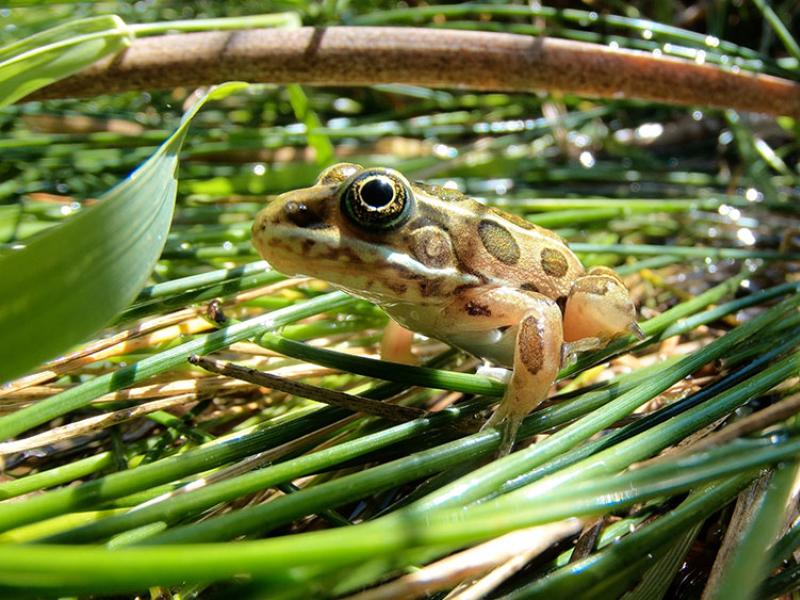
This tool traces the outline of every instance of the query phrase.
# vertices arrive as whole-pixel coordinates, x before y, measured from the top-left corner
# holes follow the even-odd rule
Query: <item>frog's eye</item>
[[[409,218],[412,201],[411,193],[406,183],[399,177],[385,171],[364,171],[346,184],[341,197],[343,211],[354,223],[364,228],[391,229],[399,226]]]

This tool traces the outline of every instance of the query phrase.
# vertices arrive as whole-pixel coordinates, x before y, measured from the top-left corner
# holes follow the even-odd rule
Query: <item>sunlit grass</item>
[[[796,589],[798,529],[791,497],[800,447],[796,417],[765,412],[800,391],[797,207],[799,185],[797,123],[712,110],[675,108],[625,100],[592,101],[567,95],[482,94],[391,85],[352,89],[318,89],[254,85],[208,105],[195,116],[180,160],[175,217],[145,289],[92,339],[0,388],[0,594],[53,596],[157,593],[159,585],[185,598],[205,593],[281,597],[443,593],[475,582],[501,597],[653,598],[700,594],[713,566],[697,556],[716,556],[726,531],[741,544],[720,554],[706,593],[712,598],[765,598]],[[322,167],[338,160],[395,167],[413,178],[444,183],[566,236],[586,265],[614,265],[632,291],[647,340],[624,339],[565,368],[548,402],[524,421],[515,453],[497,460],[498,433],[478,430],[505,386],[473,372],[479,361],[431,339],[414,340],[420,367],[380,361],[378,347],[387,319],[382,311],[315,280],[285,278],[260,260],[249,241],[251,218],[274,194],[311,184]],[[97,198],[153,154],[179,123],[192,89],[11,105],[0,114],[0,259],[97,207]],[[781,6],[758,3],[737,28],[711,13],[704,31],[682,27],[667,2],[602,11],[474,4],[401,8],[356,2],[344,19],[356,24],[441,26],[551,35],[659,53],[796,79],[798,56]],[[237,17],[224,27],[334,23],[336,6],[284,2],[280,14],[247,18],[264,6],[246,4],[198,14],[151,5],[117,10],[138,36],[215,25],[193,17]],[[362,415],[245,381],[225,378],[188,364],[192,354],[207,355],[341,393],[430,412],[403,422]],[[465,551],[527,526],[536,528],[514,557],[491,551],[478,568],[464,576]],[[21,33],[39,31],[71,14],[61,5],[0,14]],[[769,32],[760,45],[747,38],[746,23],[761,25],[762,14]],[[80,3],[74,17],[107,8]],[[46,331],[25,341],[44,348]]]

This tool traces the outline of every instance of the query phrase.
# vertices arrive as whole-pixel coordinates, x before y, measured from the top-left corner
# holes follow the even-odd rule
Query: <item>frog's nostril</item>
[[[289,201],[284,207],[284,214],[293,224],[299,227],[315,229],[323,228],[328,226],[321,215],[303,202]]]

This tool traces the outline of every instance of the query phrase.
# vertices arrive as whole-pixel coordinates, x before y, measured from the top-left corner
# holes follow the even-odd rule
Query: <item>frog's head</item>
[[[418,301],[428,291],[441,289],[445,280],[452,283],[458,279],[457,264],[449,234],[437,216],[439,199],[426,188],[413,185],[399,172],[383,168],[364,168],[349,162],[326,168],[313,186],[281,194],[258,214],[253,226],[253,241],[260,254],[277,270],[288,275],[301,274],[321,278],[367,299],[378,301]]]

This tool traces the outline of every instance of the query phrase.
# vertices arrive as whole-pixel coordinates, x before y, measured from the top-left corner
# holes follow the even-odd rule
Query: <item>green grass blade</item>
[[[292,306],[242,322],[194,339],[144,359],[114,372],[103,375],[33,405],[0,418],[0,439],[6,439],[52,419],[89,404],[93,399],[105,393],[126,387],[168,370],[184,364],[191,354],[213,352],[233,343],[278,327],[292,321],[353,302],[352,298],[341,292],[333,292],[296,306]]]
[[[133,38],[124,22],[118,16],[110,15],[84,19],[61,25],[0,48],[0,108],[9,105],[38,89],[74,73],[104,57],[114,53],[128,46]]]
[[[673,540],[688,527],[702,521],[732,499],[749,480],[749,475],[740,475],[722,483],[705,486],[693,493],[680,505],[668,514],[607,548],[587,558],[570,564],[507,596],[508,600],[549,598],[580,597],[599,581],[603,581],[632,562],[636,561],[665,543]]]
[[[443,488],[421,503],[419,507],[450,506],[481,498],[507,481],[554,458],[628,414],[634,409],[694,371],[703,364],[720,357],[746,339],[790,312],[800,303],[800,297],[793,297],[711,343],[702,351],[689,356],[630,391],[543,441],[535,445],[494,462]]]
[[[734,551],[724,565],[718,584],[708,597],[712,600],[747,600],[754,597],[756,591],[769,573],[766,567],[770,558],[769,548],[775,540],[780,530],[784,525],[787,508],[793,500],[793,489],[800,463],[793,461],[779,466],[775,471],[766,489],[757,502],[753,518],[748,522]]]
[[[764,0],[753,0],[753,4],[761,11],[764,18],[774,30],[788,52],[796,59],[800,60],[800,46],[786,26],[770,5]]]

